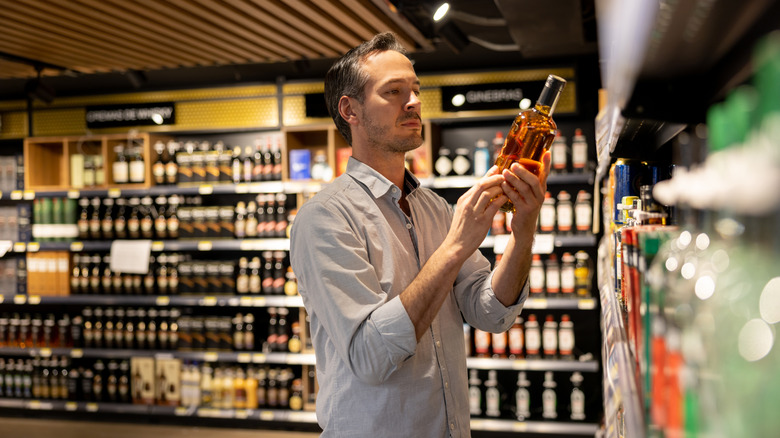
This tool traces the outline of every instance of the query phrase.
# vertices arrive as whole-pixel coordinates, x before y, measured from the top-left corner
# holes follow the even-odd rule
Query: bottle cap
[[[550,88],[555,91],[561,91],[565,86],[567,81],[559,76],[553,75],[549,75],[546,81],[545,86]]]

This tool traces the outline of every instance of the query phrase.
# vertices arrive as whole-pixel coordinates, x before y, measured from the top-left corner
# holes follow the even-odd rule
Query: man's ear
[[[355,100],[347,96],[342,96],[339,101],[338,109],[341,116],[345,121],[351,125],[356,124],[358,120],[357,113],[353,105],[357,103]]]

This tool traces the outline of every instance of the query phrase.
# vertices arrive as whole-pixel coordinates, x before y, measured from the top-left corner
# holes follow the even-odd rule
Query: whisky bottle
[[[496,162],[500,172],[511,167],[512,163],[517,162],[538,176],[540,171],[542,156],[549,148],[557,133],[557,126],[552,118],[559,96],[566,83],[564,79],[554,75],[549,75],[534,108],[522,111],[515,119],[509,132]],[[508,200],[501,208],[505,212],[514,211],[514,206]]]
[[[112,176],[115,184],[125,184],[129,182],[129,164],[125,154],[124,145],[122,144],[114,146],[115,160],[112,164]]]
[[[160,185],[165,184],[166,174],[166,168],[169,158],[166,154],[166,149],[165,144],[161,141],[157,141],[154,146],[154,148],[156,155],[156,159],[152,167],[152,173],[155,184]]]
[[[180,147],[179,143],[173,141],[169,141],[167,145],[168,160],[165,167],[165,183],[170,184],[176,184],[177,180],[178,172],[178,165],[176,159],[176,155]]]

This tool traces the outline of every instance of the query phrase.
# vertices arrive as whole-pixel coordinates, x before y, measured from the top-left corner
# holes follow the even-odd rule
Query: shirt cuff
[[[482,293],[482,303],[487,314],[494,315],[499,324],[504,325],[513,323],[515,318],[520,312],[529,295],[529,284],[527,279],[515,303],[509,306],[505,306],[498,300],[492,287],[492,280],[495,270],[490,273],[486,280],[485,287],[487,293]]]
[[[376,329],[380,334],[386,348],[391,358],[401,358],[401,362],[415,353],[417,342],[415,330],[406,310],[401,301],[399,296],[397,296],[375,310],[371,315],[371,319]]]

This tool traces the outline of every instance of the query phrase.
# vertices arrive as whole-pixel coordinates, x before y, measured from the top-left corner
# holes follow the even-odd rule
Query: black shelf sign
[[[175,124],[175,106],[174,102],[159,102],[155,103],[131,104],[125,104],[90,106],[86,106],[86,124],[88,128],[104,128],[134,126],[143,126],[166,125]]]
[[[524,99],[528,99],[526,108],[532,107],[543,88],[545,80],[517,82],[477,84],[441,87],[441,94],[442,110],[448,112],[517,109],[519,112],[521,103]]]

